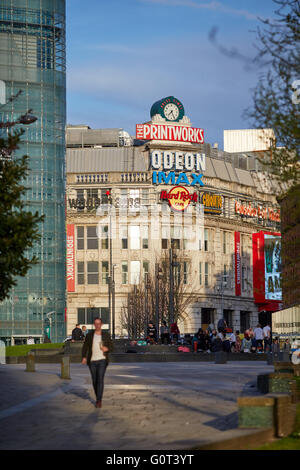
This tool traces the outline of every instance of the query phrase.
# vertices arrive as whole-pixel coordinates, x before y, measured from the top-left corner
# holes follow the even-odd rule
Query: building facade
[[[50,335],[52,342],[63,340],[65,333],[65,169],[65,126],[66,104],[65,47],[65,0],[2,0],[0,7],[0,65],[1,97],[0,120],[4,121],[16,119],[30,109],[37,118],[36,122],[25,129],[18,155],[30,155],[30,170],[27,182],[29,189],[25,195],[29,209],[45,215],[45,221],[40,225],[41,241],[34,247],[33,252],[40,260],[39,264],[31,268],[26,277],[20,278],[10,297],[0,305],[0,337],[8,344],[23,342],[31,335],[38,341],[43,339],[45,327],[51,323]],[[16,99],[10,100],[20,89],[22,93]]]
[[[108,298],[108,281],[113,272],[115,283],[115,311],[116,335],[127,335],[126,326],[122,321],[122,310],[127,307],[128,295],[135,286],[144,280],[146,274],[154,272],[155,263],[160,263],[169,249],[179,252],[183,261],[179,268],[188,292],[195,294],[179,324],[182,333],[191,333],[211,323],[217,324],[218,318],[225,317],[232,328],[243,330],[265,320],[261,312],[263,306],[256,304],[253,289],[253,234],[263,231],[278,232],[280,227],[280,212],[274,195],[275,189],[269,175],[261,171],[255,154],[229,154],[207,144],[149,139],[126,147],[114,148],[101,148],[101,141],[93,148],[67,148],[67,276],[68,280],[67,329],[69,335],[77,322],[91,327],[94,316],[101,316],[107,329],[111,331],[112,321]],[[186,117],[178,125],[190,126]]]

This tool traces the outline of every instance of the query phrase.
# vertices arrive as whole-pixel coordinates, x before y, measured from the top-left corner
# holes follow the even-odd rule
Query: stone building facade
[[[211,323],[216,324],[219,318],[224,316],[232,328],[243,330],[258,323],[259,309],[254,300],[253,291],[253,278],[252,234],[264,230],[278,232],[280,228],[279,212],[272,180],[269,175],[261,171],[255,154],[230,154],[211,147],[207,144],[196,144],[148,141],[141,144],[117,147],[90,148],[67,148],[67,222],[68,244],[67,260],[68,291],[67,298],[67,331],[69,335],[76,323],[90,325],[94,316],[101,315],[107,328],[111,328],[111,318],[108,301],[108,277],[113,271],[115,284],[116,335],[127,335],[120,321],[122,310],[127,303],[128,295],[134,285],[143,280],[146,273],[153,272],[154,265],[172,245],[180,250],[186,260],[181,267],[184,281],[195,295],[195,299],[189,306],[179,326],[182,333],[191,333]],[[174,210],[176,200],[174,195],[172,207],[170,199],[163,200],[165,195],[179,192],[191,195],[185,210]],[[237,239],[240,250],[237,254]],[[108,213],[112,206],[112,216]]]

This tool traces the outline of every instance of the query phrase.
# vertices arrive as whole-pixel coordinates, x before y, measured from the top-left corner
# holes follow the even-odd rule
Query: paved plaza
[[[97,449],[116,450],[139,449],[157,450],[164,449],[184,449],[206,443],[239,435],[246,431],[237,430],[237,396],[256,394],[256,378],[259,373],[272,372],[273,367],[260,362],[229,363],[220,365],[212,363],[172,363],[111,364],[107,369],[102,409],[95,409],[93,392],[88,368],[80,364],[71,364],[71,380],[60,380],[60,365],[37,364],[35,373],[25,372],[25,365],[0,365],[0,449]]]

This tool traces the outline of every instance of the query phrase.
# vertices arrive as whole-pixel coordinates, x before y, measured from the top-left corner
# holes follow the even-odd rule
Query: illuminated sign
[[[269,300],[282,300],[281,279],[281,238],[277,236],[266,234],[264,234],[264,247],[265,269],[265,298]]]
[[[240,236],[240,232],[236,232],[234,233],[235,253],[235,295],[237,296],[241,296],[241,247]]]
[[[157,170],[171,170],[192,172],[205,172],[206,168],[206,163],[205,154],[196,153],[188,152],[176,152],[166,151],[162,152],[157,150],[151,152],[150,157],[150,165],[152,169]]]
[[[253,242],[253,293],[256,304],[264,304],[263,309],[272,311],[276,310],[282,298],[281,281],[281,234],[279,233],[261,231],[261,232],[252,234]]]
[[[159,171],[154,171],[152,175],[152,182],[155,184],[166,184],[192,186],[198,185],[203,186],[205,185],[202,181],[203,174],[197,174],[200,172],[204,172],[206,168],[205,154],[186,152],[177,152],[165,151],[163,152],[156,150],[151,152],[150,157],[150,167],[155,170],[161,170]],[[189,172],[189,175],[183,172]]]
[[[198,202],[198,197],[197,193],[190,194],[188,190],[181,186],[177,186],[173,188],[168,192],[166,191],[161,191],[160,200],[168,200],[169,204],[174,210],[181,211],[185,210],[191,202]]]
[[[67,273],[67,291],[70,292],[75,292],[75,234],[74,225],[72,224],[68,224],[67,227],[67,257],[66,255],[67,265],[66,269]]]
[[[210,193],[206,192],[202,194],[201,199],[201,203],[203,204],[204,208],[204,213],[222,214],[223,199],[221,195]]]
[[[190,186],[194,186],[198,184],[201,186],[205,186],[202,180],[203,175],[201,173],[200,175],[192,173],[190,179],[185,173],[181,173],[177,174],[174,172],[164,173],[166,172],[153,172],[152,177],[152,182],[155,184],[166,184],[179,185],[184,184]]]
[[[235,203],[235,212],[240,215],[253,218],[260,218],[274,222],[279,222],[280,224],[280,210],[275,211],[274,209],[270,208],[265,208],[258,206],[252,206],[250,202],[247,206],[237,201]]]
[[[136,124],[136,140],[154,140],[167,141],[184,142],[202,144],[204,143],[204,130],[200,128],[194,128],[186,126],[179,125],[161,124]]]

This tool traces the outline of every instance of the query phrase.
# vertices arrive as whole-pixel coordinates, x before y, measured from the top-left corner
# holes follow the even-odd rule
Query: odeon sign
[[[206,168],[205,154],[186,152],[187,153],[181,152],[162,151],[155,150],[150,153],[150,165],[153,170],[161,170],[159,171],[153,171],[152,178],[152,182],[155,184],[171,184],[174,186],[182,185],[193,186],[197,185],[204,186],[202,181],[203,173]],[[191,173],[188,176],[184,171]]]

